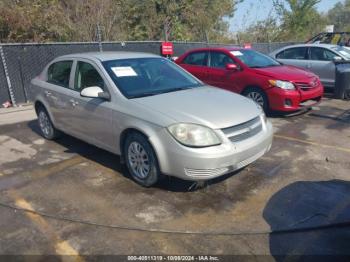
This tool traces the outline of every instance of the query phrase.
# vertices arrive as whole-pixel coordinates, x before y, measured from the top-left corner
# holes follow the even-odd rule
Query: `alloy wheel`
[[[52,127],[48,116],[47,115],[44,111],[40,111],[38,118],[39,120],[39,124],[42,131],[45,137],[48,137],[52,131]]]
[[[247,97],[248,97],[257,103],[262,107],[264,107],[264,99],[262,95],[260,93],[252,91],[253,92],[249,92],[247,95]]]
[[[149,174],[150,170],[150,166],[149,157],[146,151],[143,146],[139,143],[135,141],[131,143],[130,144],[128,148],[128,161],[131,168],[133,172],[137,177],[141,179],[145,179]]]

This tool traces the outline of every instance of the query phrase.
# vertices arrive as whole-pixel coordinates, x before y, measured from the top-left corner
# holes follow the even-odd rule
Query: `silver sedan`
[[[334,88],[335,84],[335,65],[334,61],[350,60],[350,50],[346,48],[337,45],[323,44],[302,44],[298,45],[289,46],[276,50],[269,55],[276,59],[284,64],[297,66],[305,68],[311,71],[320,77],[321,82],[325,87]]]
[[[156,183],[164,174],[176,176],[188,180],[207,180],[246,166],[260,157],[270,149],[272,141],[272,126],[259,106],[245,97],[223,90],[207,86],[171,61],[152,54],[120,52],[103,52],[66,55],[58,58],[46,66],[41,74],[31,81],[31,92],[43,136],[48,139],[53,139],[63,132],[121,156],[130,174],[135,181],[144,186],[150,186]]]

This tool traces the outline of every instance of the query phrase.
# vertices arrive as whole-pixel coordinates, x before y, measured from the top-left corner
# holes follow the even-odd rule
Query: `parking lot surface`
[[[297,116],[271,117],[275,132],[273,144],[270,152],[246,168],[199,186],[174,178],[167,178],[154,188],[142,188],[130,179],[116,156],[69,136],[65,135],[56,141],[46,141],[40,135],[33,110],[29,107],[22,112],[0,113],[0,254],[67,254],[80,255],[82,260],[84,255],[129,254],[202,254],[223,255],[228,254],[253,255],[285,255],[350,254],[350,227],[345,226],[350,220],[350,102],[325,98],[323,102],[311,111]],[[11,208],[11,206],[36,211],[25,212]],[[303,228],[312,230],[289,231]]]

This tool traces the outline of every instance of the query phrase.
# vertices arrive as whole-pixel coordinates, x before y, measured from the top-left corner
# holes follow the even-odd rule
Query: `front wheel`
[[[244,91],[243,94],[246,97],[251,99],[261,106],[265,112],[268,112],[269,108],[268,101],[268,99],[265,93],[259,88],[252,87],[254,88],[249,88]]]
[[[54,126],[47,111],[44,107],[41,106],[37,111],[38,121],[41,132],[44,137],[49,140],[52,140],[58,137],[60,133],[59,132]]]
[[[124,146],[124,154],[127,168],[132,178],[139,184],[145,187],[149,187],[155,184],[159,179],[161,175],[160,172],[156,156],[152,147],[148,141],[143,135],[136,133],[132,133],[127,136]]]

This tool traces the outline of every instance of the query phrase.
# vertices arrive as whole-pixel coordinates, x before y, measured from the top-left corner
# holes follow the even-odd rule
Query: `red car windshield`
[[[251,68],[260,68],[276,66],[280,66],[281,64],[277,61],[270,57],[255,51],[247,49],[248,50],[240,50],[230,51],[230,53],[246,65]]]

